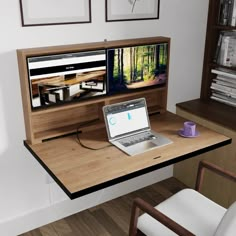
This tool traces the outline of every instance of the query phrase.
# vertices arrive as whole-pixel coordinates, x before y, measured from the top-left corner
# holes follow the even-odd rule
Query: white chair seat
[[[213,236],[218,226],[226,211],[226,209],[207,198],[198,192],[192,189],[185,189],[172,196],[155,207],[157,209],[176,222],[194,234],[198,236]],[[153,218],[149,215],[145,213],[138,218],[137,228],[145,234],[149,236],[176,236],[176,234]]]

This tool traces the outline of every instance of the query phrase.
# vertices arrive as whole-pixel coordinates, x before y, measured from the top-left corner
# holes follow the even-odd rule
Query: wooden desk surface
[[[154,115],[150,117],[152,129],[162,134],[171,139],[173,143],[133,157],[127,155],[115,147],[112,146],[96,151],[83,148],[78,143],[75,135],[63,137],[38,144],[30,145],[25,141],[25,145],[35,157],[67,194],[72,199],[112,185],[160,168],[177,162],[231,143],[231,139],[225,136],[210,130],[202,126],[196,125],[201,136],[194,138],[184,138],[179,136],[177,132],[183,125],[184,119],[167,111],[165,114],[158,115]],[[80,136],[83,143],[94,148],[105,147],[108,143],[104,126],[92,131],[84,131]]]

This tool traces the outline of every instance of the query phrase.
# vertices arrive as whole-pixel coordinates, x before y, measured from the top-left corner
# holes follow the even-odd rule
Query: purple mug
[[[196,130],[196,124],[194,122],[190,121],[186,121],[185,123],[184,121],[184,125],[183,132],[184,136],[195,136]]]

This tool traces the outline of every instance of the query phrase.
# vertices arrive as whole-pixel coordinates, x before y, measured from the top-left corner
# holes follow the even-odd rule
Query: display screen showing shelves
[[[99,50],[95,51],[91,51],[71,53],[33,57],[27,57],[28,73],[32,108],[36,108],[53,104],[59,104],[88,97],[100,96],[106,94],[106,50]]]
[[[142,89],[165,85],[167,80],[168,47],[168,43],[160,43],[156,44],[147,44],[128,47],[110,48],[105,49],[70,53],[56,54],[41,56],[33,56],[27,57],[27,62],[29,86],[31,99],[31,106],[33,109],[83,100],[100,96],[110,95],[120,93],[126,93],[136,91]]]

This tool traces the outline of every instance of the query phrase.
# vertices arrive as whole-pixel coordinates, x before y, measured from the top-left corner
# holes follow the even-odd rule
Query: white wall
[[[2,0],[0,10],[0,28],[1,32],[0,41],[0,69],[1,73],[0,84],[0,212],[0,236],[16,235],[78,211],[162,179],[172,175],[172,167],[166,168],[128,182],[89,195],[76,200],[70,201],[54,182],[49,184],[50,180],[44,170],[22,145],[25,135],[16,53],[16,48],[24,48],[101,41],[105,39],[109,40],[155,36],[169,36],[172,40],[170,56],[170,66],[168,100],[168,109],[175,112],[175,103],[199,97],[200,89],[207,15],[208,1],[204,0],[161,0],[160,20],[120,22],[105,23],[105,1],[92,0],[92,24],[81,24],[34,27],[21,27],[19,0]]]

